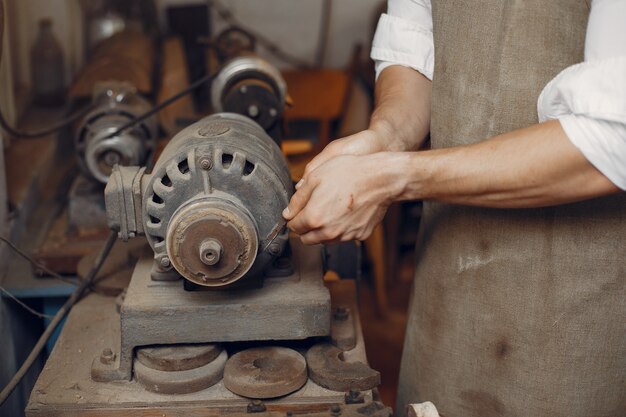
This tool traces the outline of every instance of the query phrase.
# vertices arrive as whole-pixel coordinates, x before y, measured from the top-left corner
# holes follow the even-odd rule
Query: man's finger
[[[287,220],[291,220],[298,215],[307,204],[313,191],[314,187],[310,186],[307,182],[303,182],[299,188],[296,192],[292,197],[288,206],[283,212],[283,217]]]

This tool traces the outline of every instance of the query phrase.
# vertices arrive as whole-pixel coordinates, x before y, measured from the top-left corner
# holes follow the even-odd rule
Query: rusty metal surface
[[[163,151],[150,175],[146,175],[135,167],[121,167],[115,170],[105,190],[108,223],[124,240],[144,232],[154,252],[159,274],[176,271],[193,283],[207,287],[223,287],[248,277],[250,281],[259,280],[270,263],[282,253],[288,238],[288,232],[283,229],[267,248],[261,247],[262,241],[282,219],[282,211],[288,204],[293,188],[286,162],[278,146],[259,125],[247,118],[236,114],[217,114],[206,118],[185,129],[173,138]],[[200,257],[208,240],[217,242],[224,252],[210,255],[219,259],[215,262]]]
[[[300,389],[307,382],[307,369],[304,357],[295,350],[282,347],[269,346],[249,349],[236,353],[228,360],[224,373],[224,386],[234,393],[246,397],[259,399],[281,397]]]
[[[138,357],[134,364],[135,379],[148,391],[165,394],[186,394],[200,391],[209,388],[222,380],[224,369],[228,356],[226,350],[218,350],[218,356],[204,364],[188,369],[175,370],[167,371],[169,370],[156,369],[148,365]],[[175,352],[178,348],[168,348],[169,355],[177,356]],[[176,361],[175,357],[169,358]],[[149,362],[151,365],[155,362]]]
[[[184,371],[200,367],[211,362],[219,356],[223,349],[217,344],[184,344],[180,345],[161,345],[141,348],[137,350],[137,360],[144,365],[150,368],[162,371]]]
[[[194,283],[205,286],[222,286],[237,281],[247,273],[255,261],[259,244],[255,226],[250,216],[235,205],[215,199],[201,199],[180,208],[171,220],[166,239],[167,252],[174,268],[186,278]]]
[[[210,343],[240,341],[281,340],[300,340],[311,337],[330,335],[330,294],[323,284],[320,247],[303,246],[296,237],[291,243],[295,273],[288,277],[266,278],[262,288],[221,291],[185,291],[178,281],[153,281],[150,274],[153,261],[147,257],[138,262],[121,309],[121,338],[111,347],[118,355],[116,362],[106,365],[94,360],[93,377],[100,381],[131,380],[133,351],[138,346],[161,344],[165,341],[169,343]]]
[[[306,355],[306,359],[309,372],[309,377],[318,384],[329,389],[337,391],[348,391],[352,389],[363,390],[368,390],[377,387],[380,383],[380,373],[374,370],[364,363],[360,362],[346,362],[343,358],[343,351],[335,346],[329,344],[324,343],[313,346],[309,349]]]

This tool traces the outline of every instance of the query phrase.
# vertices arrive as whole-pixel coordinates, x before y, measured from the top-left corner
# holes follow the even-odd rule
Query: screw
[[[341,410],[340,406],[335,404],[336,405],[331,406],[330,410],[330,414],[334,417],[338,416],[341,414]]]
[[[348,393],[345,394],[345,403],[348,404],[353,404],[364,403],[364,397],[362,396],[360,391],[354,389],[350,389]]]
[[[202,158],[200,161],[200,167],[204,170],[210,170],[212,166],[212,163],[210,159],[206,158]]]
[[[104,348],[102,352],[100,358],[101,363],[105,364],[106,365],[113,363],[115,359],[115,355],[111,348]]]
[[[250,105],[248,108],[248,115],[253,118],[257,117],[259,114],[259,108],[255,105]]]
[[[269,111],[270,116],[272,117],[276,117],[278,113],[278,112],[275,108],[271,108]]]
[[[165,256],[161,258],[159,262],[160,266],[164,268],[168,268],[171,266],[171,262],[169,258],[166,256]]]
[[[344,306],[338,306],[335,311],[334,314],[334,319],[338,321],[344,321],[348,319],[349,315],[349,309]]]
[[[247,92],[247,85],[246,87],[245,85],[240,87],[239,92],[242,94],[246,94]]]
[[[264,412],[266,411],[266,407],[264,403],[260,400],[253,400],[248,404],[247,408],[247,412],[250,413],[257,413]]]
[[[279,244],[277,243],[273,243],[269,246],[268,250],[270,254],[275,256],[279,254],[281,249]]]

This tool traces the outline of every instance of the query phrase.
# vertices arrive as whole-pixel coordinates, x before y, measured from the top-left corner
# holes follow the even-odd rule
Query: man
[[[334,142],[310,163],[284,215],[290,228],[307,244],[367,238],[393,200],[427,199],[418,244],[417,268],[403,357],[398,405],[400,414],[407,403],[430,400],[447,416],[613,416],[626,414],[626,299],[625,190],[626,175],[626,1],[596,0],[590,12],[587,3],[573,0],[475,1],[432,0],[402,0],[390,0],[388,14],[382,16],[372,50],[378,69],[376,108],[367,131]],[[433,150],[416,152],[430,129]]]

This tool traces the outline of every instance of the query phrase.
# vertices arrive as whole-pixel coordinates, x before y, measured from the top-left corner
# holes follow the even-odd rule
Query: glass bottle
[[[64,57],[61,45],[53,33],[52,28],[52,21],[47,18],[39,20],[39,32],[31,51],[31,61],[32,83],[34,103],[43,106],[51,106],[63,104],[65,97],[65,88]]]

